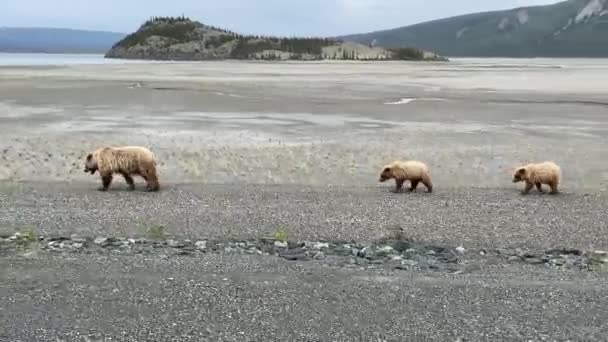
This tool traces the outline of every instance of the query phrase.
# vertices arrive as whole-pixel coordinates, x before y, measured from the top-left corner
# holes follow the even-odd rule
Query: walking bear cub
[[[410,185],[409,192],[416,191],[417,186],[421,182],[426,186],[428,194],[432,192],[433,187],[428,166],[422,162],[414,160],[407,161],[395,161],[387,165],[385,165],[380,175],[379,182],[384,182],[391,179],[395,179],[396,187],[394,192],[402,192],[402,187],[405,181],[410,181]]]
[[[550,193],[554,194],[558,193],[558,187],[561,177],[561,170],[559,166],[553,162],[549,161],[538,163],[532,163],[519,167],[514,171],[512,179],[513,183],[525,182],[525,187],[522,193],[527,194],[535,185],[539,192],[543,192],[542,188],[542,184],[548,185],[551,189]]]

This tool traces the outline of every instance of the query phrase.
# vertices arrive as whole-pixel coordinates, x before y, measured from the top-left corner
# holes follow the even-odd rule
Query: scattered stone
[[[78,235],[74,234],[72,234],[70,238],[71,240],[72,241],[78,243],[86,243],[86,238],[79,237]]]
[[[392,240],[394,241],[389,241],[388,244],[390,246],[395,250],[399,252],[403,252],[409,250],[411,246],[411,244],[409,241],[399,240]]]
[[[318,242],[313,245],[313,249],[318,250],[326,249],[329,248],[329,244],[328,243],[324,243]]]
[[[325,259],[326,256],[325,255],[322,251],[320,251],[316,253],[313,257],[313,259],[318,260]]]
[[[288,243],[286,242],[279,241],[275,241],[274,244],[275,247],[280,248],[286,248],[288,247]]]
[[[197,241],[195,244],[196,249],[201,250],[206,250],[207,246],[207,241],[201,240],[203,241]]]
[[[373,248],[368,246],[360,250],[359,254],[358,255],[359,257],[369,259],[373,259],[376,255]]]
[[[185,246],[185,244],[184,242],[171,239],[167,241],[167,245],[172,248],[181,248]]]
[[[381,256],[386,256],[391,255],[396,253],[395,249],[393,247],[386,245],[388,246],[384,246],[376,251],[376,255]]]
[[[545,262],[541,259],[537,258],[525,258],[524,261],[529,264],[542,264]]]
[[[84,244],[80,242],[76,242],[71,245],[72,250],[73,249],[82,249],[84,246]]]
[[[367,267],[382,269],[394,267],[401,269],[429,269],[443,271],[457,271],[462,263],[461,257],[468,253],[462,245],[454,248],[421,244],[412,240],[403,241],[381,239],[370,245],[361,245],[351,241],[315,242],[287,242],[270,239],[263,239],[239,241],[212,241],[202,240],[194,242],[189,240],[152,240],[128,238],[97,237],[93,240],[81,237],[73,233],[69,238],[63,236],[55,237],[40,237],[30,242],[42,241],[42,248],[51,251],[91,252],[83,250],[90,246],[102,247],[107,253],[126,254],[147,254],[154,253],[158,255],[194,255],[198,251],[235,253],[255,255],[274,255],[289,260],[320,260],[341,258],[343,266],[360,266],[363,270]],[[608,251],[595,251],[585,252],[574,249],[554,249],[547,251],[526,251],[519,249],[479,250],[480,255],[500,256],[511,262],[521,262],[532,265],[545,265],[554,268],[576,268],[590,270],[598,270],[608,268]],[[28,234],[14,233],[0,239],[5,245],[0,246],[3,250],[12,245],[18,246],[24,240],[28,238]]]
[[[309,260],[310,258],[306,250],[302,248],[297,248],[293,249],[287,249],[282,251],[279,255],[279,256],[288,260]],[[317,253],[321,253],[323,252],[319,252]]]
[[[597,251],[592,252],[591,255],[591,260],[598,263],[608,263],[608,252],[596,250]]]
[[[405,259],[401,261],[401,265],[408,266],[414,266],[418,265],[418,262],[414,260],[406,259]]]
[[[103,247],[107,246],[109,243],[108,239],[104,237],[98,237],[94,240],[94,244],[99,245]]]

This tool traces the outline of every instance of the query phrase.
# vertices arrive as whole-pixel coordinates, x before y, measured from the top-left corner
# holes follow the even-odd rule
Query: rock
[[[84,243],[86,242],[86,238],[79,237],[78,235],[74,234],[73,233],[70,237],[70,238],[73,242],[80,243]]]
[[[406,259],[405,259],[401,261],[401,265],[406,266],[414,266],[418,265],[418,262],[414,260]]]
[[[410,249],[411,247],[411,242],[402,240],[393,240],[388,243],[388,245],[395,249],[396,251],[400,252],[404,252]]]
[[[460,246],[455,249],[455,251],[460,255],[464,255],[466,253],[466,249],[464,247]]]
[[[404,258],[402,256],[398,255],[396,256],[394,256],[390,259],[393,261],[400,261]]]
[[[393,247],[387,245],[382,247],[383,248],[377,249],[376,254],[379,256],[386,256],[397,253]]]
[[[170,239],[170,240],[167,241],[167,245],[172,248],[181,248],[185,246],[185,244],[184,242]]]
[[[107,238],[103,237],[97,237],[96,239],[95,237],[94,244],[101,246],[102,247],[108,246],[107,245],[109,244],[109,240]]]
[[[360,250],[356,248],[352,248],[351,251],[351,255],[357,257],[360,251]]]
[[[325,255],[323,252],[320,251],[316,253],[313,257],[313,259],[318,260],[325,259],[326,256]]]
[[[207,241],[201,240],[202,241],[197,241],[194,245],[195,248],[196,246],[196,249],[203,250],[207,249]]]
[[[596,250],[591,253],[591,260],[598,263],[608,263],[608,252],[604,251]]]
[[[377,259],[370,261],[370,264],[379,265],[379,264],[383,264],[385,262],[381,259]]]
[[[321,250],[325,248],[329,248],[329,244],[328,243],[324,243],[318,242],[313,245],[313,249],[317,250]]]
[[[73,249],[82,249],[84,246],[84,244],[80,242],[76,242],[71,245],[72,250]]]
[[[369,259],[371,259],[376,255],[372,247],[366,246],[368,247],[365,247],[359,251],[359,257]]]
[[[529,264],[542,264],[544,263],[543,260],[542,260],[538,258],[525,258],[524,261]]]
[[[286,248],[288,247],[288,243],[287,242],[279,241],[275,241],[274,244],[275,247],[280,248]]]
[[[508,259],[508,261],[514,262],[519,261],[521,261],[521,257],[514,255],[512,257],[511,255]]]
[[[307,253],[307,251],[303,248],[295,248],[293,249],[283,249],[279,254],[279,256],[286,259],[287,260],[309,260],[310,258]],[[321,253],[323,252],[318,252]]]

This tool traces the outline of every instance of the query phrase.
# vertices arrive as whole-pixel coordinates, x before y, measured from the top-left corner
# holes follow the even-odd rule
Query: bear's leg
[[[543,185],[539,182],[536,182],[535,184],[538,191],[542,193],[543,193],[542,186]]]
[[[558,192],[558,183],[556,181],[552,181],[549,185],[551,188],[550,194],[557,194]]]
[[[526,184],[524,189],[522,193],[524,194],[528,194],[530,190],[534,187],[534,184],[530,182],[526,181]]]
[[[112,181],[113,176],[110,174],[108,175],[106,174],[101,176],[102,182],[102,187],[98,189],[101,191],[107,191]]]
[[[405,181],[406,180],[400,179],[395,179],[396,184],[396,188],[395,188],[394,192],[397,193],[401,192],[402,187]]]
[[[155,168],[151,168],[149,169],[148,169],[145,176],[144,177],[147,183],[147,187],[148,191],[158,191],[159,189],[159,184],[157,175],[156,170]]]
[[[125,180],[128,185],[129,189],[130,190],[134,190],[135,188],[134,180],[129,174],[122,172],[124,173],[121,173]]]
[[[420,181],[421,180],[412,180],[411,179],[410,184],[409,192],[415,192],[418,185]]]
[[[432,193],[433,189],[433,185],[431,180],[430,177],[426,176],[425,175],[422,179],[422,183],[424,184],[427,189],[428,194],[429,193]]]

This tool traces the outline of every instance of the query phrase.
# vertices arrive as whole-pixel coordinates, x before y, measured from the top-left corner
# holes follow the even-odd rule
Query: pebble
[[[455,249],[458,254],[463,255],[466,253],[466,249],[464,247],[460,246]]]
[[[103,247],[108,245],[108,239],[104,237],[97,237],[94,241],[95,244]]]
[[[205,250],[207,247],[207,241],[201,240],[203,241],[198,241],[195,243],[195,247],[200,250]]]
[[[71,245],[71,248],[76,249],[80,249],[84,247],[84,244],[80,242],[76,242]]]
[[[167,245],[172,248],[180,248],[185,246],[184,242],[170,239],[170,240],[167,241]]]
[[[401,265],[408,266],[415,266],[419,263],[417,261],[408,259],[405,259],[401,261]]]
[[[318,242],[313,245],[313,249],[317,250],[321,250],[325,248],[329,248],[329,244],[328,243],[324,243]]]
[[[84,243],[86,242],[86,238],[79,237],[78,235],[74,234],[72,234],[70,238],[73,242],[80,243]]]
[[[538,258],[525,258],[524,261],[529,264],[540,264],[544,263],[543,260],[542,260]]]
[[[323,252],[320,251],[316,253],[313,257],[313,259],[318,260],[325,259],[326,256],[325,255]]]
[[[515,256],[510,256],[508,259],[508,261],[512,261],[510,262],[517,261],[521,261],[521,258],[518,256],[513,255]]]
[[[393,247],[389,246],[383,246],[383,247],[377,250],[377,255],[385,256],[388,255],[393,254],[395,253],[395,249]]]
[[[592,260],[596,262],[604,263],[608,263],[608,252],[596,250],[591,255]]]
[[[280,248],[286,248],[288,247],[288,243],[287,242],[279,241],[275,241],[274,244],[275,247]]]

